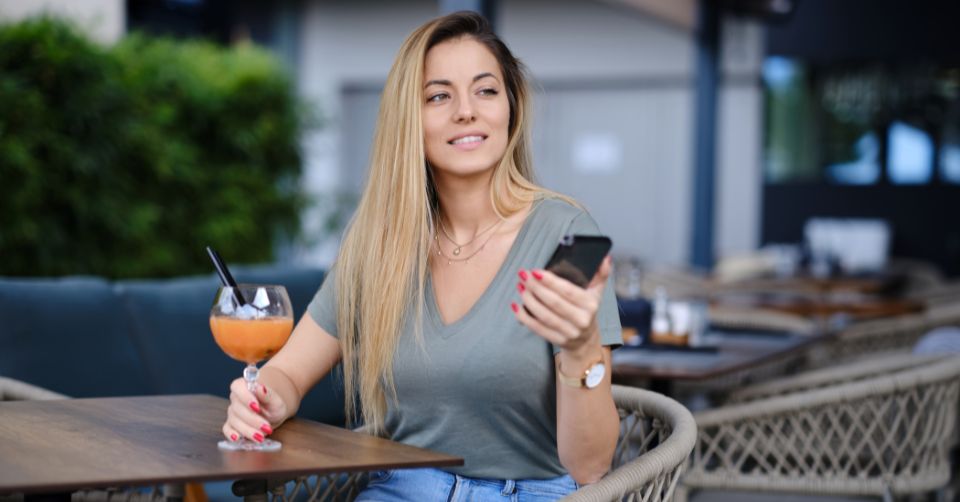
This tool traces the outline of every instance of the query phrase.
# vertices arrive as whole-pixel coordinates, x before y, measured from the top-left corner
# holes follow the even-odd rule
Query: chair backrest
[[[613,396],[621,418],[621,431],[611,471],[599,482],[586,486],[561,500],[568,502],[604,501],[619,500],[626,496],[635,497],[629,500],[648,501],[666,501],[672,498],[687,458],[696,443],[697,426],[689,410],[677,402],[660,394],[641,389],[613,385]]]
[[[885,352],[910,350],[924,334],[937,327],[953,325],[960,325],[960,302],[928,306],[925,312],[859,322],[846,328],[824,346],[815,348],[808,359],[808,370],[869,357],[876,353]]]
[[[903,351],[889,352],[872,354],[867,358],[847,364],[842,364],[806,372],[790,377],[781,378],[771,381],[745,387],[731,393],[727,403],[744,402],[822,388],[886,375],[899,371],[918,367],[935,362],[948,355],[929,355],[925,357],[913,356]]]
[[[838,374],[839,383],[701,412],[696,415],[699,438],[684,484],[690,487],[733,489],[753,489],[828,494],[886,495],[914,493],[937,489],[950,479],[949,449],[953,443],[960,397],[960,355],[936,359],[924,358],[917,360],[923,364],[904,364],[902,368],[877,376],[851,381]]]

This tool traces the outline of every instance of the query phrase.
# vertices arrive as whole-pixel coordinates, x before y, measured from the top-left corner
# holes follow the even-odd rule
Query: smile
[[[485,136],[475,135],[461,137],[447,142],[452,145],[456,145],[479,144],[485,140]]]

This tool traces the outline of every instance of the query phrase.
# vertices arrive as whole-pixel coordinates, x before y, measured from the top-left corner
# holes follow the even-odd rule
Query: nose
[[[476,118],[475,113],[469,99],[462,99],[454,115],[454,121],[457,123],[472,123]]]

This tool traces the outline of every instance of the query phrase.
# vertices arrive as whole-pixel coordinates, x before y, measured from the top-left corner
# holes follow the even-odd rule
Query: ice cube
[[[220,313],[226,315],[230,315],[234,312],[235,308],[235,302],[233,296],[230,294],[222,294],[219,299],[218,308]]]
[[[270,304],[269,298],[266,289],[262,287],[258,287],[252,305],[257,308],[262,310],[267,308]]]
[[[253,306],[249,304],[246,304],[236,309],[235,313],[235,317],[245,320],[255,319],[261,316],[259,311]]]

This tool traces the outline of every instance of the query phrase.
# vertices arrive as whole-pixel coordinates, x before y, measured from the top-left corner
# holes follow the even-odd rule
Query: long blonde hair
[[[530,155],[529,120],[529,92],[524,68],[494,33],[484,18],[472,12],[459,12],[431,20],[417,29],[404,41],[390,71],[382,94],[367,180],[357,209],[346,233],[337,258],[337,325],[342,353],[347,415],[355,423],[359,418],[375,433],[382,433],[387,409],[386,395],[397,398],[393,377],[393,358],[404,323],[411,320],[419,327],[424,303],[428,258],[439,203],[426,161],[421,116],[424,61],[429,49],[442,42],[461,37],[470,37],[485,45],[498,60],[504,77],[511,112],[507,150],[493,173],[490,194],[493,209],[503,218],[516,213],[540,196],[555,195],[534,184]],[[355,398],[358,394],[361,410],[357,410]],[[412,308],[416,318],[408,319]]]

